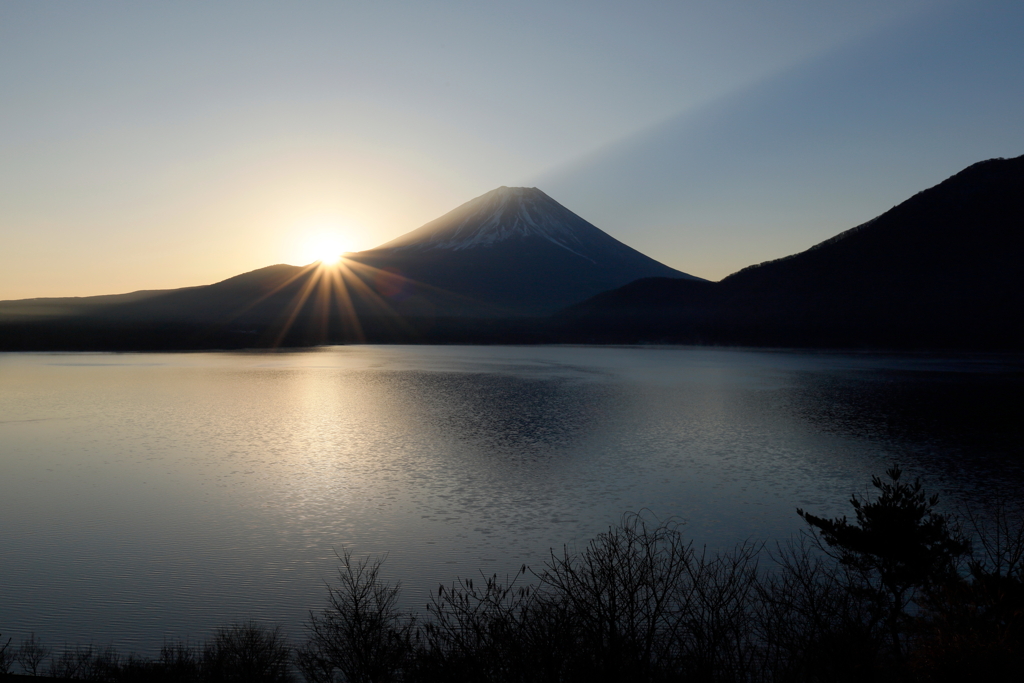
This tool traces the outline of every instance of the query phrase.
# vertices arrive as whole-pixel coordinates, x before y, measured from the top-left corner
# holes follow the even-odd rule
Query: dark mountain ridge
[[[562,318],[566,334],[617,341],[660,339],[689,342],[832,346],[1020,348],[1022,343],[1024,299],[1024,156],[1012,159],[994,159],[977,163],[876,218],[795,255],[749,267],[707,287],[664,280],[639,281],[570,308]]]
[[[0,349],[125,349],[262,347],[365,341],[384,343],[632,343],[643,342],[905,349],[1024,349],[1024,156],[979,162],[873,219],[797,254],[746,268],[718,282],[702,281],[669,268],[618,242],[533,188],[498,188],[379,248],[351,255],[339,269],[275,265],[202,287],[78,299],[40,299],[0,303]],[[550,318],[540,314],[555,306],[569,306]]]

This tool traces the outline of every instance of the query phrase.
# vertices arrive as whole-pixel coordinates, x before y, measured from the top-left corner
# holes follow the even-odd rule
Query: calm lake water
[[[822,514],[846,513],[848,499],[896,459],[951,504],[966,502],[982,507],[1001,494],[1019,499],[1024,491],[1024,360],[1017,356],[934,357],[661,348],[561,347],[397,347],[349,346],[295,352],[171,354],[0,354],[0,632],[17,640],[31,632],[51,645],[81,642],[152,654],[166,638],[205,638],[214,626],[252,618],[280,624],[298,639],[308,610],[320,608],[336,566],[335,549],[349,548],[357,555],[388,553],[386,574],[403,582],[407,605],[423,605],[427,593],[459,576],[514,573],[522,563],[540,566],[551,547],[585,542],[627,512],[647,508],[659,516],[686,519],[688,532],[698,543],[721,549],[748,538],[783,540],[800,530],[797,505]]]

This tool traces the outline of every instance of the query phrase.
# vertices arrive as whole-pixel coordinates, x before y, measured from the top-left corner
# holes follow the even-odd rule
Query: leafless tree
[[[11,665],[14,660],[13,650],[8,650],[11,642],[10,637],[5,644],[2,640],[2,634],[0,634],[0,656],[0,674],[6,674],[10,672]]]
[[[367,558],[356,562],[348,549],[342,549],[337,586],[328,586],[328,607],[318,612],[311,612],[307,627],[310,640],[297,652],[297,662],[301,672],[311,681],[333,681],[336,671],[348,683],[383,683],[398,680],[411,654],[415,624],[412,617],[401,613],[397,606],[401,585],[388,583],[381,577],[380,570],[385,558]]]
[[[38,641],[33,631],[28,639],[23,640],[16,651],[14,657],[26,674],[32,676],[36,676],[40,673],[42,664],[51,655],[51,650]]]
[[[292,652],[278,628],[272,629],[251,621],[217,629],[211,639],[204,646],[202,656],[202,672],[205,680],[229,683],[286,683],[292,680],[290,669]]]

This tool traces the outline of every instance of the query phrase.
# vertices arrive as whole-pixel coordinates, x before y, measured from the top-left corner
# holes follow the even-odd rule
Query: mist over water
[[[1024,388],[1024,359],[1005,356],[951,358],[668,348],[554,347],[349,347],[290,352],[175,354],[0,354],[0,632],[17,640],[32,631],[50,645],[83,642],[152,654],[166,638],[205,638],[213,627],[249,617],[282,624],[297,639],[308,611],[321,607],[342,546],[359,555],[387,553],[386,574],[404,582],[406,604],[420,607],[439,583],[482,572],[513,573],[524,563],[539,567],[551,547],[585,542],[627,512],[647,508],[659,516],[683,518],[694,541],[719,549],[749,538],[783,540],[800,529],[797,505],[823,515],[847,512],[849,496],[896,459],[951,504],[983,506],[999,493],[1018,496],[1024,491],[1020,389]]]

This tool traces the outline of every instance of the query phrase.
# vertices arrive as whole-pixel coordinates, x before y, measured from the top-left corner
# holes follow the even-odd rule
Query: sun
[[[306,241],[303,251],[305,255],[304,262],[318,262],[323,265],[335,265],[341,260],[342,256],[347,250],[337,235],[327,233],[313,236]]]
[[[326,265],[334,265],[338,263],[341,259],[341,253],[324,253],[317,259],[321,264]]]

